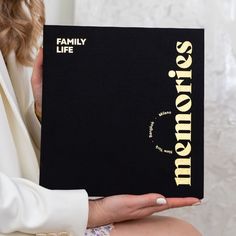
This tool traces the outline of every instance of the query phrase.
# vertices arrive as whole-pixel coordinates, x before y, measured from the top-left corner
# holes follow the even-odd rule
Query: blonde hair
[[[2,52],[4,59],[13,49],[15,52],[17,61],[22,64],[28,66],[32,66],[34,61],[34,56],[33,51],[39,47],[39,38],[42,32],[43,25],[45,22],[45,18],[44,5],[43,0],[0,0],[0,49]]]

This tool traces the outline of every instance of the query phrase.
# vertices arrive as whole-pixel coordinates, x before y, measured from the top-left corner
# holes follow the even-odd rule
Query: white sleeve
[[[87,226],[88,214],[88,197],[85,190],[49,190],[22,178],[10,178],[0,172],[0,233],[11,233],[16,231],[30,234],[43,233],[54,233],[67,232],[72,236],[83,236]]]

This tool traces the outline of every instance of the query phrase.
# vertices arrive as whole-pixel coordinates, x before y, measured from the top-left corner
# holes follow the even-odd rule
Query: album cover
[[[204,29],[182,29],[160,28],[73,26],[45,26],[44,31],[43,100],[41,148],[40,184],[50,189],[86,189],[90,196],[106,196],[118,194],[131,194],[160,193],[167,197],[182,197],[191,196],[203,198],[204,136]]]

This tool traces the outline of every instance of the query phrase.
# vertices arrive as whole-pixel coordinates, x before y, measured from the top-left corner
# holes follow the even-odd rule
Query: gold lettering
[[[184,56],[180,55],[179,56],[178,55],[176,59],[176,63],[181,69],[185,69],[189,68],[192,64],[192,59],[191,55],[188,55],[188,56],[187,60]]]
[[[178,67],[178,69],[184,69],[182,70],[169,70],[168,74],[170,78],[175,78],[176,84],[176,90],[178,95],[176,99],[175,103],[177,110],[182,113],[176,115],[175,119],[176,123],[175,128],[175,134],[177,142],[175,146],[175,152],[180,157],[175,160],[176,169],[175,170],[175,181],[177,186],[182,185],[191,185],[191,159],[189,156],[191,153],[191,143],[192,121],[192,114],[189,112],[192,106],[192,101],[190,96],[188,95],[192,93],[192,71],[190,67],[192,66],[192,55],[191,57],[193,47],[191,42],[187,41],[182,42],[178,41],[176,44],[176,49],[179,54],[176,58],[176,64]]]
[[[190,157],[188,158],[180,158],[176,159],[175,164],[176,168],[175,173],[176,178],[175,179],[177,186],[180,185],[191,185],[191,159]]]
[[[178,79],[183,78],[187,78],[192,79],[192,70],[188,71],[178,71],[170,70],[168,74],[170,78],[174,78],[177,74],[177,77]]]
[[[182,185],[187,185],[191,186],[191,176],[187,178],[185,178],[175,177],[176,184],[177,186]]]
[[[192,70],[188,71],[176,71],[178,79],[183,78],[187,78],[192,79]]]
[[[179,40],[176,45],[176,49],[178,53],[182,54],[185,53],[192,54],[192,46],[191,42],[187,41],[183,42],[179,42]]]
[[[192,93],[192,84],[186,85],[182,85],[182,84],[184,80],[183,79],[180,79],[176,80],[177,85],[176,86],[176,88],[178,93],[185,92]]]
[[[190,142],[187,142],[187,146],[186,146],[182,143],[178,142],[177,144],[176,142],[175,149],[175,150],[178,155],[183,157],[184,156],[188,156],[190,154],[191,150],[191,146]]]
[[[184,140],[192,141],[191,140],[191,113],[189,114],[180,114],[176,115],[175,120],[176,120],[176,124],[175,128],[176,132],[175,134],[177,141]]]
[[[192,105],[192,101],[190,97],[189,96],[185,94],[183,94],[179,95],[176,99],[176,108],[181,112],[186,112],[190,110]]]

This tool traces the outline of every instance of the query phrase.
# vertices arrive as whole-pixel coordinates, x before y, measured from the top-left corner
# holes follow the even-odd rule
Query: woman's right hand
[[[90,228],[108,224],[130,220],[137,219],[152,215],[154,213],[168,209],[173,208],[179,207],[190,206],[201,202],[199,199],[190,197],[186,198],[165,198],[159,194],[146,194],[144,195],[118,195],[104,198],[96,200],[89,200],[89,211],[88,228]]]

